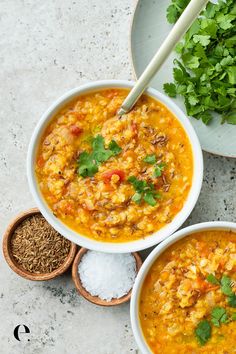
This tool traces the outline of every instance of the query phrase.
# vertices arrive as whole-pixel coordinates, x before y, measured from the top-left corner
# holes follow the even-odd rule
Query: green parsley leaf
[[[152,192],[146,192],[144,195],[143,200],[144,198],[144,202],[145,200],[149,205],[154,206],[156,205],[156,201]]]
[[[122,150],[116,142],[117,141],[112,140],[109,144],[109,148],[110,150],[113,154],[113,156],[115,156],[119,154]]]
[[[78,166],[77,170],[79,175],[85,178],[86,177],[91,177],[98,172],[98,167],[100,163],[107,161],[110,157],[118,155],[122,150],[114,140],[111,141],[108,149],[105,149],[104,143],[104,139],[101,135],[97,135],[96,137],[91,139],[92,151],[91,153],[85,152],[81,153],[78,160]]]
[[[172,24],[176,22],[190,1],[191,0],[172,0],[172,2],[167,9],[167,18],[168,22]]]
[[[211,313],[211,321],[216,327],[220,327],[221,323],[226,323],[230,320],[228,320],[228,316],[225,309],[222,307],[214,307]]]
[[[149,164],[155,164],[156,162],[156,158],[155,154],[151,154],[153,155],[147,155],[144,159],[143,161]]]
[[[92,146],[93,150],[103,150],[104,148],[104,138],[100,135],[98,135],[92,139]]]
[[[194,35],[193,38],[194,43],[200,43],[203,47],[207,46],[210,42],[210,36],[208,35]]]
[[[165,83],[163,87],[166,94],[173,98],[176,97],[177,92],[176,91],[176,87],[174,83]]]
[[[132,200],[138,204],[140,203],[142,199],[147,203],[152,206],[156,206],[156,199],[160,198],[160,194],[156,191],[153,184],[151,183],[147,183],[146,181],[137,179],[135,176],[132,176],[128,178],[128,182],[132,183],[134,190],[135,188],[136,193],[133,195]]]
[[[200,117],[204,124],[208,125],[211,120],[212,120],[212,115],[208,112],[210,111],[206,111],[200,114]]]
[[[132,176],[128,178],[128,182],[130,182],[133,186],[136,191],[140,193],[142,193],[145,189],[147,186],[147,182],[143,180],[139,180],[134,176]]]
[[[234,295],[231,295],[227,298],[229,306],[235,308],[236,308],[236,294],[232,294]]]
[[[155,165],[154,173],[154,177],[156,177],[156,178],[161,176],[162,174],[163,168],[164,170],[165,164],[163,163],[158,164],[160,165]]]
[[[232,290],[231,283],[232,282],[230,278],[228,276],[224,275],[223,275],[220,282],[221,284],[221,289],[222,293],[228,296],[230,296],[234,295]]]
[[[137,192],[133,195],[132,200],[138,204],[141,202],[142,198],[142,193]]]
[[[206,278],[207,281],[215,285],[220,285],[220,283],[217,279],[213,274],[209,274]]]
[[[195,330],[195,335],[200,345],[205,345],[210,338],[211,336],[211,327],[210,323],[206,320],[200,321],[196,329]]]
[[[98,135],[93,139],[92,144],[93,151],[92,155],[93,159],[97,161],[99,163],[107,161],[113,154],[111,151],[112,150],[106,150],[104,146],[104,138],[100,135]]]
[[[78,166],[78,171],[79,175],[85,178],[86,176],[91,177],[98,171],[98,167],[96,163],[93,159],[91,155],[92,154],[86,153],[88,152],[84,152],[80,154],[78,162],[79,168]]]
[[[227,69],[228,76],[229,82],[230,84],[235,85],[236,83],[236,66],[229,66]]]
[[[167,18],[168,22],[172,24],[176,22],[179,16],[179,14],[178,10],[174,5],[170,5],[167,9]]]
[[[236,313],[233,313],[231,316],[232,321],[236,321]]]

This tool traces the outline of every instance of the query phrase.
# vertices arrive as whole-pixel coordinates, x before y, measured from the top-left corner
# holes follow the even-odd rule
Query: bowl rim
[[[79,293],[82,296],[88,301],[96,305],[107,307],[120,305],[129,301],[131,297],[132,290],[133,286],[128,293],[119,298],[114,298],[109,301],[104,300],[96,296],[91,295],[83,286],[78,271],[78,267],[83,257],[87,252],[92,250],[81,247],[74,259],[72,266],[72,278],[76,289]],[[142,265],[142,261],[141,257],[138,252],[133,252],[130,254],[132,254],[135,260],[136,264],[136,277]]]
[[[18,214],[14,218],[9,224],[7,228],[4,233],[3,238],[2,244],[3,254],[6,261],[9,266],[15,273],[24,278],[28,280],[39,281],[44,281],[56,278],[62,274],[67,271],[67,270],[71,265],[73,261],[77,251],[77,245],[70,241],[71,243],[69,252],[63,263],[56,269],[49,273],[32,273],[26,270],[19,266],[12,256],[10,248],[10,241],[13,234],[15,230],[24,220],[33,215],[38,214],[42,215],[38,208],[30,208]]]
[[[222,221],[211,221],[209,222],[205,222],[192,225],[182,229],[176,232],[156,247],[148,256],[144,262],[135,280],[131,297],[130,308],[130,313],[131,325],[134,336],[137,344],[140,350],[144,354],[150,354],[152,353],[146,341],[141,328],[139,318],[139,298],[143,283],[145,279],[148,272],[153,264],[157,259],[165,250],[178,241],[183,238],[200,231],[221,230],[230,231],[236,232],[236,223],[232,222]]]
[[[34,169],[34,165],[35,157],[41,136],[45,128],[56,113],[65,105],[79,95],[107,88],[133,88],[135,81],[117,80],[103,80],[88,83],[73,89],[67,92],[54,102],[42,116],[35,128],[29,144],[27,156],[27,175],[29,187],[35,201],[41,212],[46,219],[58,232],[71,241],[83,247],[97,251],[113,253],[122,253],[139,251],[154,246],[168,237],[176,231],[184,222],[188,217],[196,204],[201,189],[203,176],[203,159],[202,152],[198,138],[189,120],[177,105],[168,97],[152,88],[148,88],[145,93],[164,104],[171,111],[181,124],[187,135],[191,144],[194,166],[192,184],[187,198],[182,209],[174,218],[171,222],[152,234],[141,239],[132,241],[115,243],[111,242],[98,241],[75,232],[55,217],[41,194],[37,185]]]

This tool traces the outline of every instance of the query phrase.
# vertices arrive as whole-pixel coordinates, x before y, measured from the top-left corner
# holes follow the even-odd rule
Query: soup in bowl
[[[235,352],[236,337],[236,224],[225,222],[209,222],[188,227],[176,233],[157,247],[149,256],[144,263],[133,288],[131,303],[131,319],[134,335],[142,353],[184,354],[193,353],[231,353]]]
[[[30,144],[28,158],[28,177],[31,190],[41,211],[50,223],[66,237],[87,248],[112,252],[126,252],[147,248],[161,241],[172,233],[184,222],[196,203],[202,183],[202,155],[198,140],[188,120],[175,104],[168,98],[154,90],[150,89],[143,95],[129,113],[119,116],[117,112],[133,84],[120,81],[106,81],[86,85],[70,92],[59,100],[42,118],[34,133]]]

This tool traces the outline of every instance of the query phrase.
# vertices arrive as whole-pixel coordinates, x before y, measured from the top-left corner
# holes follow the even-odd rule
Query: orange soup
[[[192,149],[184,129],[174,115],[161,103],[145,95],[140,99],[131,112],[119,117],[116,112],[127,95],[128,91],[123,89],[110,89],[91,93],[81,96],[59,112],[51,122],[44,133],[38,150],[35,168],[39,186],[42,194],[55,216],[72,229],[86,236],[100,241],[111,242],[123,242],[137,240],[153,233],[172,221],[175,216],[182,208],[188,196],[192,181],[193,169]]]
[[[203,353],[208,354],[228,354],[236,352],[236,250],[236,234],[232,232],[220,231],[208,231],[194,234],[179,241],[166,250],[155,262],[151,268],[143,284],[140,299],[140,321],[144,336],[148,345],[153,353],[174,354],[174,353],[189,354]]]

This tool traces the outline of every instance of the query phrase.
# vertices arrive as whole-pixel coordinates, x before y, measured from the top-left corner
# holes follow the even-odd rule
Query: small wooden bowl
[[[71,245],[70,251],[64,263],[60,267],[49,273],[32,273],[25,270],[15,261],[11,253],[10,244],[12,236],[17,226],[24,220],[28,217],[37,214],[41,214],[38,208],[32,208],[25,211],[16,216],[14,220],[10,223],[5,232],[3,238],[3,253],[6,261],[13,271],[19,275],[29,280],[39,281],[43,281],[47,280],[52,279],[64,273],[69,267],[72,263],[74,259],[75,255],[77,251],[77,246],[72,242]]]
[[[78,266],[83,256],[83,255],[89,250],[85,248],[81,248],[77,254],[74,260],[72,267],[72,278],[74,282],[76,288],[79,293],[87,300],[96,305],[109,307],[110,306],[115,306],[126,302],[130,300],[131,296],[132,289],[125,295],[119,298],[114,298],[109,301],[104,300],[96,296],[91,295],[83,286],[78,272]],[[133,252],[132,254],[134,257],[136,261],[136,266],[137,274],[142,264],[142,260],[140,256],[137,252]]]

